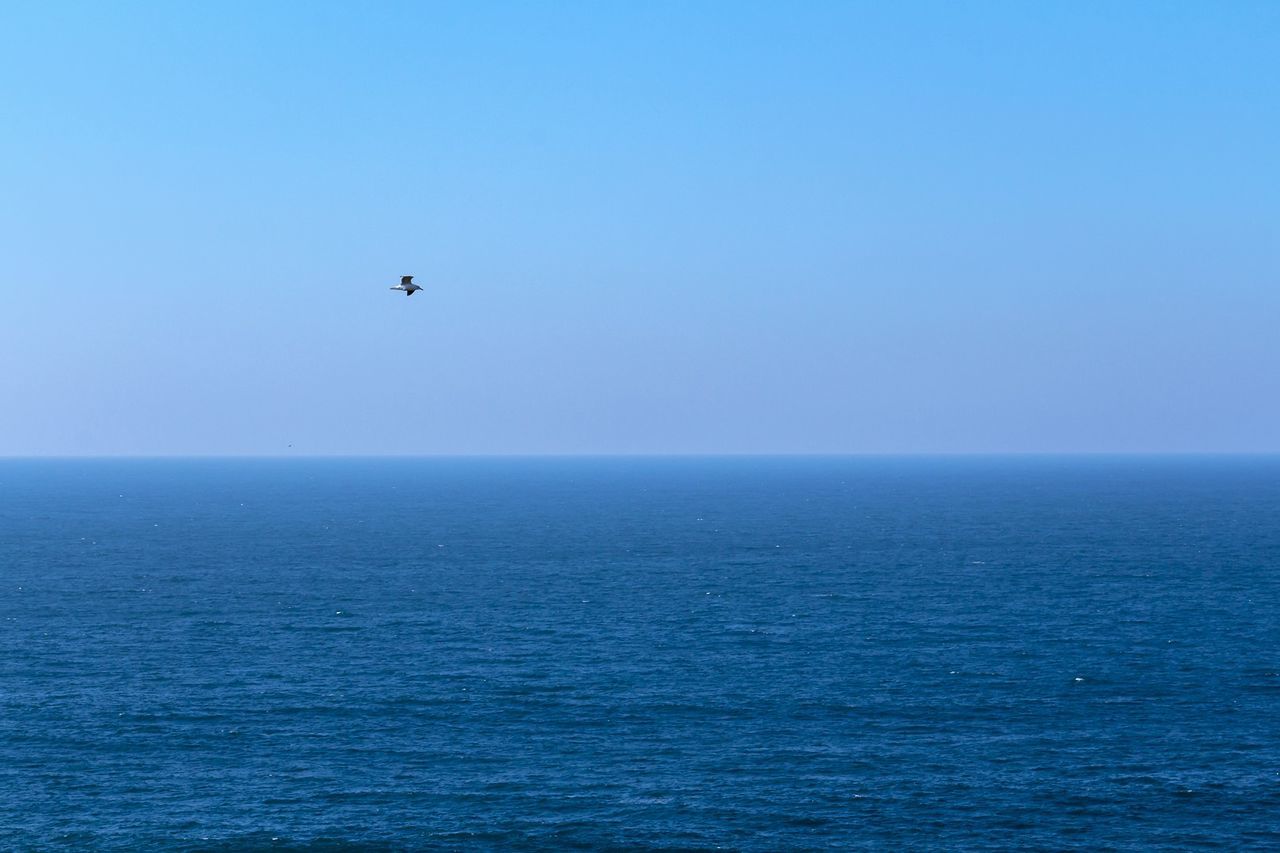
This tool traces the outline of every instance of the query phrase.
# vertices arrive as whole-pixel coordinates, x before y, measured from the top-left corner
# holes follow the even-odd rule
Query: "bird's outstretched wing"
[[[404,286],[411,285],[412,283],[413,276],[401,276],[401,285]]]
[[[415,293],[416,293],[418,289],[409,289],[405,292],[407,296],[411,296]]]

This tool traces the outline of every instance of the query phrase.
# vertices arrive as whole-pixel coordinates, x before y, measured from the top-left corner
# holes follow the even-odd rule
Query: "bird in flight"
[[[412,296],[415,292],[424,289],[412,282],[413,276],[402,276],[400,284],[388,289],[403,291],[408,296]]]

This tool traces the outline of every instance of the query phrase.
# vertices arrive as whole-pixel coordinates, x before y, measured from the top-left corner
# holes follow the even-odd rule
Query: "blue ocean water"
[[[1280,847],[1280,458],[624,459],[0,461],[0,849],[248,849],[1156,849]]]

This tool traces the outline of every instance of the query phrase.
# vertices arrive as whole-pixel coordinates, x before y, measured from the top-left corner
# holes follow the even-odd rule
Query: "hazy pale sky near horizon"
[[[1280,451],[1280,4],[1257,2],[1012,3],[701,2],[611,3],[52,3],[7,6],[0,50],[0,455],[482,453]],[[427,289],[409,299],[386,288],[410,273]]]

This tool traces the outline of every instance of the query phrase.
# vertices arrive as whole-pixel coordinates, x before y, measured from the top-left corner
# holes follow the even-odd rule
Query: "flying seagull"
[[[395,290],[404,291],[407,296],[412,296],[415,292],[424,289],[412,282],[413,276],[402,276],[400,284],[389,289]]]

